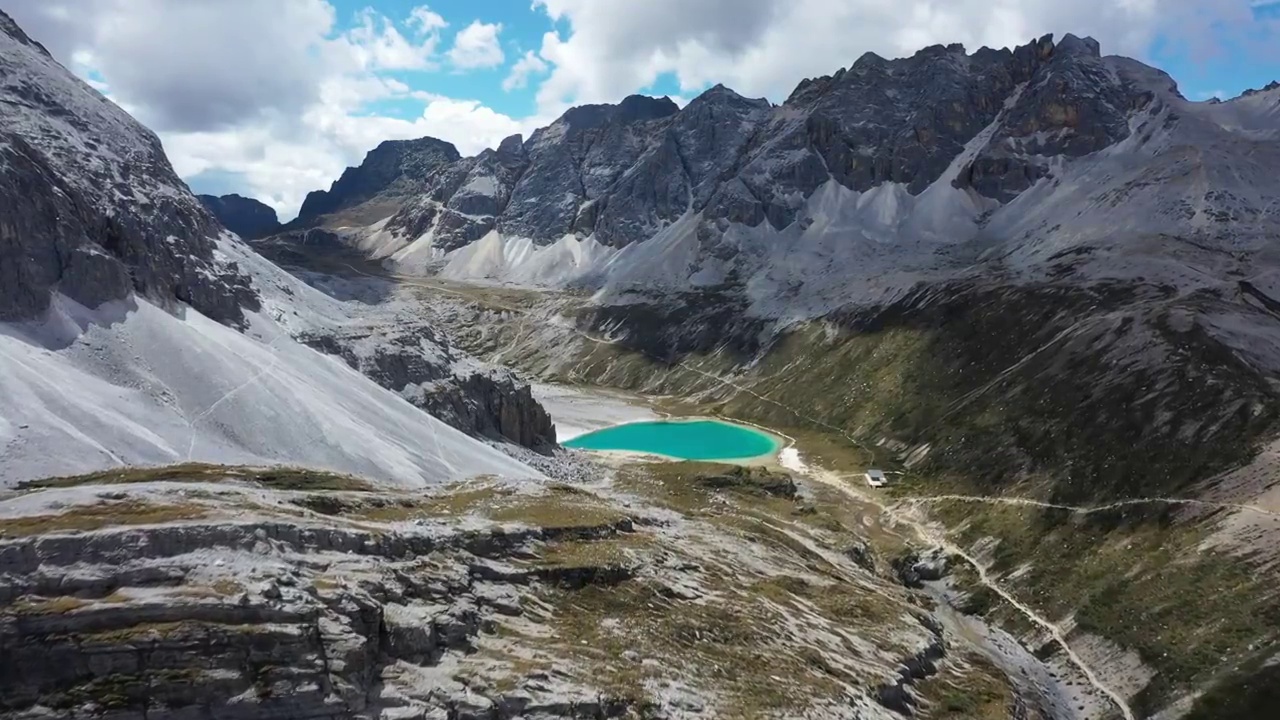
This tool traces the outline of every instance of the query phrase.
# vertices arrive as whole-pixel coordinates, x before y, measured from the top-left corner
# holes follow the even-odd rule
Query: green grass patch
[[[971,544],[985,537],[1000,539],[992,552],[993,567],[1004,575],[1021,568],[1017,577],[1000,581],[1008,590],[1052,619],[1074,614],[1079,630],[1100,636],[1138,653],[1159,674],[1143,694],[1142,705],[1154,711],[1181,691],[1210,683],[1225,670],[1246,662],[1254,647],[1280,641],[1280,597],[1274,584],[1250,569],[1241,558],[1200,548],[1204,530],[1196,526],[1160,520],[1165,511],[1136,508],[1083,515],[1021,507],[945,503],[934,506],[935,515],[960,531],[956,533],[962,544]]]
[[[26,481],[18,485],[19,490],[35,490],[77,487],[91,485],[111,485],[159,482],[192,483],[212,483],[232,481],[250,483],[277,490],[308,491],[374,491],[374,487],[366,481],[350,476],[330,472],[287,467],[258,468],[238,466],[226,466],[197,463],[187,463],[172,466],[115,468],[81,475]]]
[[[200,519],[208,514],[207,509],[195,504],[165,504],[144,502],[137,499],[71,507],[61,514],[48,514],[0,519],[0,537],[26,537],[56,533],[93,531],[116,526],[153,525]]]

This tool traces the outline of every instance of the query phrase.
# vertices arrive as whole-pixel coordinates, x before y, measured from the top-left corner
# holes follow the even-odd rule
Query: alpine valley
[[[1280,83],[1225,101],[1189,102],[1167,74],[1070,34],[1001,50],[935,46],[893,61],[869,53],[829,76],[803,80],[779,106],[717,85],[685,104],[643,96],[571,109],[550,125],[469,158],[437,138],[383,142],[284,223],[256,199],[193,195],[172,168],[156,136],[71,73],[0,12],[0,719],[107,718],[112,720],[698,718],[1254,719],[1275,717],[1280,683]],[[730,465],[567,449],[558,444],[588,431],[661,416],[718,418],[752,426],[785,445],[778,454]],[[864,472],[885,469],[889,486],[869,488]]]

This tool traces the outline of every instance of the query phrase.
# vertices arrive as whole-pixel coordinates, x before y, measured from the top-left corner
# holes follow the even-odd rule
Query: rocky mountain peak
[[[641,95],[629,95],[617,107],[616,117],[620,122],[627,123],[659,119],[673,115],[679,111],[679,107],[668,97],[655,98]]]
[[[445,162],[454,162],[462,157],[453,144],[433,137],[423,137],[418,139],[395,140],[384,141],[367,153],[362,165],[400,161],[413,155],[437,155]]]
[[[617,104],[593,104],[576,106],[566,111],[557,122],[573,132],[587,131],[612,123],[628,124],[658,119],[672,115],[679,111],[679,107],[667,97],[657,98],[640,95],[630,95]]]
[[[837,186],[860,195],[875,192],[890,233],[907,232],[895,226],[940,179],[944,185],[927,204],[940,216],[964,215],[963,226],[1053,177],[1063,162],[1087,157],[1130,137],[1135,121],[1160,112],[1159,97],[1175,103],[1180,99],[1169,76],[1131,60],[1104,56],[1096,39],[1067,34],[1058,41],[1048,34],[1012,48],[967,50],[962,44],[933,45],[904,58],[888,59],[867,52],[848,69],[801,82],[781,107],[716,84],[680,109],[669,98],[630,97],[615,105],[586,105],[572,109],[517,148],[517,139],[505,141],[500,150],[455,163],[433,175],[427,193],[403,208],[386,228],[401,242],[418,242],[423,267],[496,231],[501,243],[518,237],[546,247],[570,237],[616,249],[649,240],[683,218],[692,217],[698,242],[716,245],[734,224],[765,232],[790,232],[820,189]],[[1266,129],[1225,114],[1216,121],[1256,134]],[[736,251],[727,247],[715,251],[731,257]],[[936,198],[951,197],[946,208]]]
[[[269,206],[255,199],[247,198],[237,194],[230,194],[219,197],[208,195],[197,195],[198,199],[227,229],[246,239],[252,239],[264,237],[277,231],[281,225],[275,210]]]
[[[1101,50],[1100,43],[1092,37],[1081,38],[1068,32],[1054,48],[1054,54],[1058,56],[1065,55],[1083,55],[1096,58],[1101,58]]]
[[[696,111],[705,105],[731,106],[767,109],[771,107],[771,103],[766,98],[748,98],[721,84],[717,84],[695,97],[682,112]]]
[[[453,144],[435,138],[426,137],[418,139],[384,141],[368,153],[358,167],[348,167],[328,191],[314,191],[305,198],[297,220],[291,226],[311,223],[321,216],[354,207],[379,195],[405,196],[421,190],[423,179],[435,169],[458,161],[462,157]]]
[[[242,323],[244,308],[257,309],[258,298],[238,269],[215,260],[217,224],[174,172],[155,135],[52,59],[43,47],[26,36],[9,17],[0,20],[0,218],[0,320],[22,320],[40,316],[49,306],[55,291],[91,308],[138,292],[167,307],[183,301],[216,321]]]
[[[517,133],[502,140],[496,150],[499,155],[503,155],[510,156],[523,154],[524,139],[522,135]]]
[[[31,47],[48,57],[51,57],[46,48],[38,42],[30,38],[4,10],[0,10],[0,32],[8,36],[18,42]]]
[[[871,51],[867,51],[862,54],[854,63],[851,67],[852,70],[865,70],[877,67],[882,67],[890,61]]]
[[[1273,81],[1260,88],[1254,88],[1246,89],[1241,95],[1241,97],[1250,97],[1275,90],[1280,89],[1280,81]]]
[[[913,57],[916,58],[940,58],[949,55],[966,55],[964,45],[957,43],[947,45],[937,44],[925,47],[917,51]]]

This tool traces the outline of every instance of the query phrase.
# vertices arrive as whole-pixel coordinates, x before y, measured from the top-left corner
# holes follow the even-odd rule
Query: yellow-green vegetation
[[[587,492],[561,485],[553,485],[548,487],[546,492],[534,494],[521,493],[504,496],[478,510],[483,516],[495,521],[517,523],[552,529],[576,527],[597,527],[617,524],[627,519],[629,515],[616,507],[616,503],[609,501]]]
[[[1183,720],[1255,720],[1273,717],[1280,704],[1280,664],[1263,665],[1255,663],[1250,667],[1246,667],[1231,674],[1196,700],[1190,712],[1185,716]]]
[[[514,523],[549,529],[612,526],[627,519],[629,515],[617,508],[615,503],[584,490],[561,484],[552,484],[536,489],[519,489],[495,481],[461,483],[429,495],[390,494],[385,493],[374,496],[332,494],[307,496],[293,500],[295,504],[323,514],[370,522],[389,523],[423,519],[441,520],[464,516],[485,518],[501,523]]]
[[[863,577],[830,561],[857,533],[821,506],[801,513],[802,502],[761,490],[777,488],[775,474],[728,465],[693,463],[637,463],[623,466],[613,488],[645,503],[681,513],[693,526],[680,526],[677,543],[663,526],[638,525],[636,531],[593,540],[575,539],[547,543],[528,564],[540,567],[663,567],[619,583],[537,588],[540,601],[526,609],[553,632],[528,631],[522,623],[499,625],[498,640],[481,651],[486,661],[538,673],[552,667],[599,688],[606,697],[627,699],[642,709],[652,696],[654,683],[673,678],[698,689],[724,717],[759,718],[783,716],[875,686],[884,678],[866,665],[863,642],[869,640],[905,657],[917,651],[890,638],[908,628],[920,629],[907,595],[890,582]],[[563,493],[572,498],[582,491],[565,489]]]
[[[974,653],[967,653],[962,657],[953,657],[941,666],[939,674],[921,682],[917,689],[927,705],[920,715],[923,720],[1005,720],[1014,715],[1015,699],[1008,680],[1000,670],[983,657]]]
[[[829,549],[840,551],[852,543],[871,540],[881,554],[889,554],[901,549],[906,539],[864,522],[867,515],[876,512],[872,506],[857,503],[832,488],[816,485],[806,488],[810,498],[793,498],[769,494],[760,488],[774,486],[776,473],[741,469],[737,466],[701,462],[675,462],[671,463],[636,463],[620,467],[616,488],[693,518],[712,519],[739,535],[772,545],[783,545],[801,557],[811,557],[812,550],[779,530],[795,527],[812,536]],[[736,483],[707,483],[708,478],[727,477],[741,479]]]
[[[699,603],[666,598],[660,585],[638,580],[613,588],[589,587],[575,592],[549,591],[543,599],[555,608],[549,622],[555,630],[558,656],[587,668],[606,693],[640,702],[648,696],[643,682],[669,673],[671,658],[679,658],[682,676],[711,692],[727,716],[743,718],[776,717],[779,711],[811,706],[816,700],[839,697],[843,685],[820,660],[821,652],[799,652],[804,643],[778,641],[785,625],[784,610],[758,594],[733,588],[729,578],[721,578],[725,584],[715,586],[720,596]],[[644,665],[645,658],[658,665]]]
[[[199,585],[185,585],[175,588],[172,592],[177,595],[195,598],[222,599],[238,597],[247,590],[240,582],[229,578],[220,578],[207,586]]]
[[[201,678],[201,671],[194,668],[154,670],[141,674],[109,674],[69,689],[64,692],[46,698],[46,702],[54,708],[66,710],[91,703],[109,711],[144,708],[157,701],[157,689],[186,686],[198,683]]]
[[[59,514],[44,514],[0,519],[0,537],[25,537],[44,534],[99,530],[106,527],[160,524],[204,518],[207,514],[207,509],[195,504],[163,504],[131,499],[131,500],[103,502],[92,505],[82,505],[71,507]]]
[[[227,466],[198,463],[188,463],[161,467],[137,467],[117,468],[81,475],[27,481],[19,484],[19,489],[31,490],[78,487],[88,485],[110,485],[158,482],[195,483],[213,483],[231,481],[251,483],[275,490],[314,491],[370,491],[374,489],[368,482],[354,477],[330,472],[288,467],[259,468],[238,466]]]
[[[175,621],[171,622],[146,622],[126,627],[87,633],[79,636],[83,642],[100,643],[106,645],[120,645],[139,641],[172,639],[205,631],[214,624],[195,621]],[[235,626],[218,626],[238,632],[244,631],[244,628]]]
[[[74,611],[91,604],[90,602],[76,597],[67,596],[49,597],[23,596],[6,609],[12,612],[23,615],[59,615]]]
[[[537,559],[529,562],[540,567],[564,568],[583,567],[630,567],[650,558],[662,548],[652,534],[643,532],[617,534],[609,537],[590,540],[566,540],[549,542],[539,551]]]
[[[1241,558],[1201,548],[1205,530],[1199,525],[1177,520],[1171,511],[1136,508],[1087,514],[1020,507],[945,503],[934,506],[934,514],[958,529],[956,539],[967,545],[986,537],[999,539],[991,555],[994,569],[1004,573],[1022,569],[1002,582],[1005,587],[1052,619],[1074,615],[1079,630],[1098,635],[1137,652],[1159,674],[1134,704],[1153,712],[1180,690],[1206,686],[1280,648],[1280,591],[1270,579],[1251,570]]]
[[[724,509],[723,499],[727,497],[749,498],[751,506],[771,510],[784,516],[791,514],[798,506],[791,497],[778,497],[762,490],[772,484],[774,475],[767,470],[715,463],[685,462],[631,463],[620,468],[617,488],[636,493],[663,506],[691,515],[721,514]]]
[[[593,307],[568,302],[561,310],[582,328],[620,328],[623,346],[581,342],[567,359],[564,345],[526,348],[511,359],[542,378],[698,399],[701,412],[744,418],[802,436],[800,445],[823,466],[844,474],[890,463],[896,449],[929,443],[928,458],[886,494],[1012,494],[1074,505],[1101,504],[1109,499],[1195,494],[1194,484],[1248,459],[1276,429],[1279,405],[1270,383],[1203,330],[1171,327],[1169,311],[1204,312],[1192,299],[1174,299],[1162,288],[1100,285],[1083,288],[1048,285],[998,288],[966,286],[909,298],[881,310],[833,313],[827,320],[796,324],[773,338],[726,302],[723,311],[706,306],[724,298],[691,296],[658,304]],[[1026,565],[1029,569],[1006,580],[1016,595],[1053,618],[1075,617],[1081,628],[1137,650],[1160,674],[1135,705],[1156,708],[1176,690],[1220,683],[1275,649],[1278,621],[1274,593],[1242,557],[1200,550],[1201,530],[1166,513],[1082,516],[988,505],[927,506],[925,510],[951,527],[965,526],[962,542],[988,535],[1002,540],[992,553],[997,572],[1008,575]],[[745,515],[736,495],[729,507],[686,485],[624,476],[619,485],[700,519]],[[969,610],[988,613],[1016,627],[1023,620],[988,592],[973,592]],[[501,332],[472,335],[477,352],[503,347]]]
[[[1160,312],[1143,313],[1143,303],[1177,305],[1162,289],[1100,286],[1086,288],[1043,285],[997,288],[958,287],[936,295],[910,297],[879,311],[842,311],[768,335],[769,323],[744,317],[741,296],[716,292],[690,293],[658,303],[596,306],[562,298],[544,300],[577,326],[600,338],[607,328],[624,328],[617,345],[581,340],[566,331],[562,342],[530,343],[511,353],[510,339],[526,322],[524,315],[491,317],[484,330],[463,328],[459,340],[477,354],[494,354],[546,380],[594,384],[678,397],[697,397],[707,409],[776,427],[798,427],[850,436],[873,447],[884,437],[912,446],[928,442],[934,449],[926,461],[933,471],[957,472],[997,489],[1031,474],[1050,481],[1059,500],[1142,496],[1184,487],[1250,457],[1280,421],[1274,388],[1204,331],[1171,329]],[[1151,361],[1117,366],[1109,356],[1133,343],[1149,346]],[[894,455],[876,450],[878,465]]]
[[[789,334],[771,350],[751,387],[754,392],[772,399],[783,398],[786,405],[849,432],[864,432],[873,428],[921,426],[944,413],[949,396],[931,386],[935,374],[928,348],[931,338],[926,332],[912,329],[892,329],[874,333],[830,334],[831,327],[812,323]],[[795,413],[747,394],[739,394],[726,404],[726,412],[761,418],[770,423],[806,425]]]

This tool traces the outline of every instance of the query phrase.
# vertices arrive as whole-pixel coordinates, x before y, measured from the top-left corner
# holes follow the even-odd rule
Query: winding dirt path
[[[1181,505],[1211,509],[1255,513],[1272,517],[1280,517],[1280,513],[1270,511],[1254,505],[1231,503],[1222,503],[1182,498],[1166,498],[1162,497],[1130,499],[1100,506],[1077,506],[1049,503],[1026,498],[991,496],[938,495],[909,497],[901,499],[900,504],[916,505],[943,502],[953,502],[983,504],[999,504],[1063,510],[1078,514],[1090,514],[1128,507],[1152,504]]]

